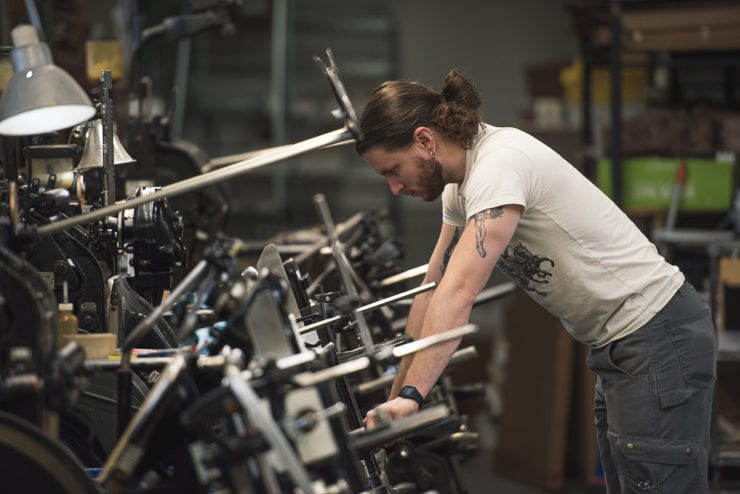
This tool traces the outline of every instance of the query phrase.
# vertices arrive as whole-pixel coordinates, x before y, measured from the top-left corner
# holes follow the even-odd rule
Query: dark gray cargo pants
[[[595,409],[598,444],[609,494],[643,493],[698,494],[708,493],[708,455],[713,387],[715,376],[716,353],[715,334],[709,311],[689,283],[685,283],[663,309],[650,321],[636,332],[600,348],[591,348],[586,364],[597,374]]]

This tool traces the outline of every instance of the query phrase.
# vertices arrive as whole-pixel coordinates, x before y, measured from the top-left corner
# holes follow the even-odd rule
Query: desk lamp
[[[50,50],[47,44],[40,41],[34,26],[22,24],[12,30],[14,48],[10,55],[14,72],[0,98],[0,135],[13,136],[35,135],[54,131],[70,127],[89,119],[95,114],[95,109],[89,97],[71,76],[53,64]]]

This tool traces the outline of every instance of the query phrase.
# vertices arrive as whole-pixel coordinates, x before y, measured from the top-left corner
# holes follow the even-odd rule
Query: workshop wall
[[[394,2],[387,0],[284,2],[252,1],[230,8],[233,29],[211,29],[177,42],[161,37],[134,54],[132,30],[154,26],[168,17],[186,12],[190,2],[174,0],[147,2],[81,0],[76,2],[39,2],[39,11],[54,58],[77,78],[84,79],[84,44],[87,39],[119,39],[124,43],[125,55],[140,74],[150,76],[152,97],[145,110],[170,118],[170,133],[173,139],[185,139],[199,148],[206,160],[301,140],[333,129],[338,122],[329,115],[334,105],[329,87],[312,59],[332,47],[344,83],[358,113],[362,110],[367,94],[380,82],[393,78],[413,79],[438,88],[451,67],[469,72],[483,93],[483,117],[497,125],[517,125],[530,104],[524,72],[528,66],[569,60],[576,52],[576,42],[563,1],[533,0],[525,3],[478,0],[465,2],[465,8],[443,0]],[[226,228],[233,235],[260,238],[316,221],[310,197],[318,191],[325,193],[339,222],[362,208],[387,208],[406,239],[409,266],[425,262],[439,228],[439,203],[424,203],[406,198],[392,198],[383,180],[373,174],[349,145],[340,149],[308,155],[234,179],[223,185],[231,205]],[[23,1],[3,2],[0,24],[3,43],[9,44],[9,30],[25,16]],[[114,99],[122,141],[126,143],[126,96],[132,89],[130,81],[117,81]],[[275,29],[286,29],[283,40],[274,36]],[[94,92],[95,81],[87,81],[83,86]],[[281,22],[279,8],[288,12]]]
[[[395,3],[398,24],[399,78],[416,80],[437,88],[441,87],[445,76],[450,69],[456,68],[471,74],[483,96],[482,112],[484,119],[495,125],[522,125],[522,114],[530,105],[525,76],[528,67],[567,61],[577,53],[577,41],[563,1],[536,0],[521,2],[475,0],[464,2],[464,9],[459,3],[442,0],[409,0]],[[412,262],[425,262],[438,232],[440,221],[440,203],[427,204],[405,196],[401,201],[399,219],[408,242],[409,256]]]

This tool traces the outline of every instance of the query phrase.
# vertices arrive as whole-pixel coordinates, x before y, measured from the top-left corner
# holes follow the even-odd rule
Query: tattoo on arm
[[[486,233],[485,224],[485,220],[490,219],[494,219],[503,216],[503,207],[498,207],[496,208],[490,208],[475,214],[473,221],[475,222],[476,238],[476,249],[480,256],[480,257],[485,258],[487,254],[484,246],[484,242]]]
[[[440,268],[441,273],[444,274],[445,271],[455,247],[461,235],[462,228],[456,227],[452,238],[445,251],[442,264]]]

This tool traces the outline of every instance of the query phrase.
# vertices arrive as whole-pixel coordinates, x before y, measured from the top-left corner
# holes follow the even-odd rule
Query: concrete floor
[[[500,477],[495,474],[493,451],[481,449],[461,464],[462,475],[469,494],[590,494],[605,494],[605,489],[595,486],[591,487],[585,486],[568,486],[558,490],[548,490],[535,487]]]
[[[466,494],[606,494],[605,487],[596,485],[589,486],[579,485],[569,485],[557,490],[542,489],[497,476],[494,471],[494,452],[485,448],[478,451],[461,463],[462,476],[467,490]],[[721,486],[710,486],[709,494],[740,494],[740,482],[736,481],[731,483],[723,481]],[[736,474],[732,477],[736,479],[740,476]]]

